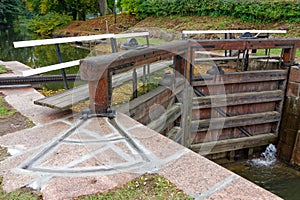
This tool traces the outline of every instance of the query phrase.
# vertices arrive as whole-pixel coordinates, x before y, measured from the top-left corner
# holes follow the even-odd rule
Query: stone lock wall
[[[287,91],[284,106],[283,112],[280,132],[279,136],[278,149],[278,155],[280,159],[298,167],[300,167],[300,68],[296,66],[291,66],[289,78],[287,85]]]

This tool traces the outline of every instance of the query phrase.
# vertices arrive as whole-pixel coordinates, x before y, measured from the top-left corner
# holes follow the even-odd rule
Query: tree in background
[[[28,9],[33,13],[39,15],[45,15],[48,13],[52,12],[68,15],[73,17],[73,20],[85,20],[86,15],[89,14],[93,14],[97,15],[100,13],[101,17],[107,14],[112,13],[114,2],[114,0],[27,0],[26,3]]]
[[[0,24],[7,25],[11,25],[15,19],[16,20],[21,14],[24,14],[24,6],[21,0],[0,0]]]
[[[97,13],[97,10],[95,6],[97,5],[97,1],[95,0],[27,0],[26,3],[27,7],[30,11],[36,15],[45,15],[49,13],[57,13],[72,16],[74,21],[75,20],[85,20],[85,17],[87,13]]]

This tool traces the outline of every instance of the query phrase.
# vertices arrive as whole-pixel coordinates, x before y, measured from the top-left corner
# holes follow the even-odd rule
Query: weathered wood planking
[[[195,88],[201,92],[206,96],[212,95],[227,94],[241,93],[248,92],[259,92],[264,91],[277,90],[278,88],[278,81],[269,81],[267,82],[258,82],[242,83],[238,83],[222,85],[217,85],[201,86],[197,86],[193,87]]]
[[[76,89],[68,90],[67,90],[62,93],[54,95],[37,100],[34,101],[34,104],[45,106],[52,108],[63,110],[67,109],[68,108],[73,105],[73,102],[79,103],[84,101],[88,99],[89,94],[88,85],[87,84],[80,86],[76,87]]]
[[[201,62],[220,61],[230,61],[241,60],[244,58],[236,56],[228,57],[224,57],[224,56],[222,57],[216,57],[200,58],[196,58],[195,61],[196,63]],[[251,56],[249,57],[250,61],[252,59],[280,59],[280,57],[276,56]]]
[[[218,85],[222,85],[238,83],[245,83],[258,82],[275,81],[284,80],[287,78],[287,74],[288,74],[287,70],[268,70],[264,71],[252,71],[244,72],[226,73],[223,75],[195,75],[194,77],[193,86],[203,86]],[[205,79],[203,80],[200,79]]]
[[[212,130],[197,132],[192,132],[190,137],[191,139],[191,143],[194,144],[206,142],[208,142],[236,138],[245,137],[245,133],[244,135],[238,128],[228,128],[224,129],[216,130]],[[257,124],[253,125],[245,126],[243,128],[252,135],[258,135],[262,134],[269,133],[272,131],[271,126],[273,123],[267,123],[263,124]]]
[[[269,112],[257,113],[244,115],[240,115],[231,117],[223,117],[208,119],[194,121],[190,124],[192,124],[192,132],[200,131],[215,130],[219,129],[235,127],[239,127],[256,124],[260,124],[272,122],[276,122],[280,120],[280,113],[279,113],[275,111],[271,111]]]
[[[268,102],[281,101],[283,96],[283,91],[279,90],[274,90],[276,91],[267,91],[255,92],[239,93],[223,95],[214,95],[202,97],[194,97],[193,100],[193,105],[194,105],[193,109],[198,109],[209,108],[220,107],[237,105],[248,104],[259,103]]]
[[[277,136],[271,133],[265,133],[267,134],[263,134],[250,137],[236,138],[225,140],[195,144],[191,145],[191,149],[196,152],[200,153],[202,155],[214,154],[216,153],[232,151],[242,149],[250,148],[267,145],[271,143],[272,143],[276,142],[277,138]]]
[[[166,113],[162,113],[164,114],[162,115],[155,120],[148,124],[147,127],[158,132],[162,132],[166,128],[168,124],[173,123],[181,114],[181,105],[179,104],[174,104],[172,107],[166,110]]]
[[[182,135],[182,129],[179,127],[176,126],[172,128],[166,135],[166,137],[167,137],[172,140],[178,143],[181,143]]]
[[[106,70],[112,71],[114,75],[120,73],[139,67],[138,66],[172,58],[174,56],[182,53],[187,50],[187,41],[176,41],[178,42],[173,42],[163,45],[155,47],[151,47],[139,50],[130,50],[125,52],[113,53],[112,54],[95,57],[92,57],[81,60],[80,71],[81,79],[91,81],[99,80],[102,76],[103,72]]]
[[[235,105],[223,107],[219,107],[222,111],[226,113],[230,116],[235,116],[247,114],[251,114],[263,112],[274,111],[276,103],[274,102],[266,102],[266,103],[246,104],[239,105]],[[213,108],[209,108],[197,109],[194,105],[193,109],[192,118],[194,120],[205,119],[209,119],[217,117],[222,117],[218,111]]]
[[[298,39],[289,39],[275,38],[273,39],[239,39],[231,40],[233,39],[225,40],[201,40],[195,41],[197,40],[191,41],[190,39],[189,45],[189,49],[195,50],[200,49],[205,49],[206,51],[219,50],[234,50],[257,49],[268,49],[279,48],[292,49],[296,49],[300,47],[300,40]]]

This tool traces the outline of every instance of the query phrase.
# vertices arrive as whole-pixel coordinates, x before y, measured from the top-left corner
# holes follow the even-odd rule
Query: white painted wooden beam
[[[243,33],[247,32],[254,33],[274,33],[272,34],[279,33],[287,33],[287,31],[285,30],[185,30],[181,33],[186,35],[189,34],[217,34],[234,33]]]
[[[114,37],[114,34],[103,34],[99,35],[92,35],[86,36],[70,37],[60,38],[48,39],[36,40],[22,41],[18,41],[13,43],[15,48],[28,47],[39,46],[43,45],[56,44],[67,43],[74,42],[87,41],[104,39],[108,39]]]
[[[43,73],[51,71],[62,69],[74,66],[79,65],[80,61],[81,60],[75,60],[73,61],[67,62],[43,67],[27,70],[22,72],[24,77]]]

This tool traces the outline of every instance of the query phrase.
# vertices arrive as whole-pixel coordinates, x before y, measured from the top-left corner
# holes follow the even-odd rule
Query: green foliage
[[[170,16],[174,15],[185,16],[191,15],[206,16],[230,16],[248,21],[261,22],[274,22],[279,21],[296,22],[300,22],[300,1],[272,1],[250,0],[237,1],[237,0],[162,0],[122,0],[121,6],[131,14],[135,15],[139,18],[144,18],[150,16]]]
[[[75,0],[77,1],[71,0],[27,0],[26,5],[29,11],[34,14],[37,15],[45,15],[52,12],[68,15],[73,17],[74,20],[85,20],[86,13],[87,14],[96,14],[100,11],[99,10],[98,0]],[[110,3],[113,0],[109,0]]]
[[[8,72],[6,68],[5,67],[5,66],[0,65],[0,74],[3,73],[4,73]]]
[[[131,14],[136,15],[139,13],[137,9],[139,8],[137,8],[137,4],[136,0],[122,0],[117,4],[123,8],[121,9]]]
[[[0,24],[13,24],[11,23],[19,17],[17,16],[24,14],[24,10],[23,8],[24,6],[21,0],[1,0],[0,3]]]
[[[33,19],[30,20],[29,25],[29,29],[40,35],[51,35],[55,29],[66,26],[70,21],[71,23],[72,18],[69,16],[56,13],[49,13],[49,14],[41,16],[37,16]]]

